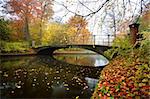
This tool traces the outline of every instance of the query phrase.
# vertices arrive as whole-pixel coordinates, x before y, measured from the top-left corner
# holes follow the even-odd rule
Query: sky
[[[4,8],[2,7],[5,2],[3,1],[9,1],[7,0],[0,0],[0,16],[1,16],[5,15],[5,19],[17,18],[15,17],[17,16],[12,16],[8,14],[6,14],[1,10],[4,10]]]

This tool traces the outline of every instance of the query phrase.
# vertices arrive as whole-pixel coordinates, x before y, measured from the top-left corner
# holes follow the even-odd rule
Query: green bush
[[[144,31],[142,32],[143,36],[143,39],[140,43],[139,52],[140,56],[139,54],[140,57],[145,59],[150,60],[150,31]]]
[[[9,42],[1,41],[1,51],[4,52],[24,52],[28,50],[29,48],[29,43],[25,42]]]
[[[124,57],[128,55],[127,53],[130,53],[133,49],[132,45],[131,45],[129,36],[124,36],[126,37],[119,37],[115,39],[112,45],[112,48],[104,52],[104,55],[110,59],[112,59],[115,55],[119,55],[124,56]]]
[[[130,38],[127,36],[123,38],[116,38],[113,43],[112,48],[104,52],[104,55],[110,59],[112,59],[116,54],[116,56],[120,55],[129,59],[130,58],[139,58],[141,60],[150,60],[150,32],[146,31],[145,31],[141,33],[143,36],[143,40],[142,40],[138,43],[140,43],[140,46],[137,48],[133,46],[130,42]]]

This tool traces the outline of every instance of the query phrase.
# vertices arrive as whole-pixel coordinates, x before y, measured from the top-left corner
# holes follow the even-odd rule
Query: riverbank
[[[98,83],[92,98],[95,99],[104,99],[109,98],[114,99],[125,98],[129,99],[131,98],[140,99],[140,98],[144,99],[148,99],[150,96],[149,90],[150,88],[150,81],[147,79],[150,79],[150,74],[149,76],[150,68],[148,62],[143,62],[138,59],[135,58],[131,60],[127,60],[129,59],[127,58],[120,57],[118,56],[109,63],[102,71],[100,77],[99,83]]]
[[[33,55],[37,55],[37,53],[33,48],[29,48],[25,50],[14,51],[16,50],[6,51],[2,50],[0,53],[0,56],[22,56]]]
[[[0,56],[28,56],[29,54],[29,56],[33,55],[37,55],[37,53],[0,53]]]

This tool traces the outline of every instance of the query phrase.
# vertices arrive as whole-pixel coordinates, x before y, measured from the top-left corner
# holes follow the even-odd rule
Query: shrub
[[[111,59],[116,55],[120,55],[125,57],[126,55],[128,58],[128,54],[126,53],[130,53],[133,49],[132,45],[131,45],[129,36],[127,36],[123,38],[121,37],[116,38],[113,43],[112,48],[104,52],[104,55],[110,59]]]
[[[115,55],[119,56],[118,55],[128,58],[139,58],[144,60],[147,59],[145,60],[150,60],[150,49],[149,51],[150,47],[150,33],[149,31],[145,31],[141,33],[143,36],[143,40],[142,40],[138,43],[140,43],[140,46],[137,48],[134,47],[130,42],[130,38],[127,36],[123,38],[116,38],[113,43],[112,48],[104,52],[104,55],[110,59],[112,59]]]
[[[1,44],[1,48],[2,52],[23,52],[28,50],[29,48],[29,43],[25,42],[8,42],[2,41]]]
[[[142,32],[143,36],[143,39],[140,43],[139,52],[140,54],[139,55],[140,57],[145,59],[150,60],[150,32],[148,31],[144,31]]]

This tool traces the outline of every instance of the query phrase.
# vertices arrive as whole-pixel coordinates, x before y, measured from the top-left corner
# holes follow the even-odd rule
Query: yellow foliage
[[[85,44],[89,43],[90,39],[90,34],[91,36],[90,32],[86,28],[87,23],[86,20],[85,20],[81,17],[73,16],[75,17],[73,17],[69,20],[67,24],[53,23],[48,24],[47,27],[43,33],[42,40],[43,44],[48,45],[58,45],[75,44]]]
[[[53,45],[66,44],[66,39],[67,39],[65,31],[66,31],[66,26],[62,24],[56,23],[51,23],[53,24],[49,24],[43,34],[42,41],[44,44],[49,45]]]

